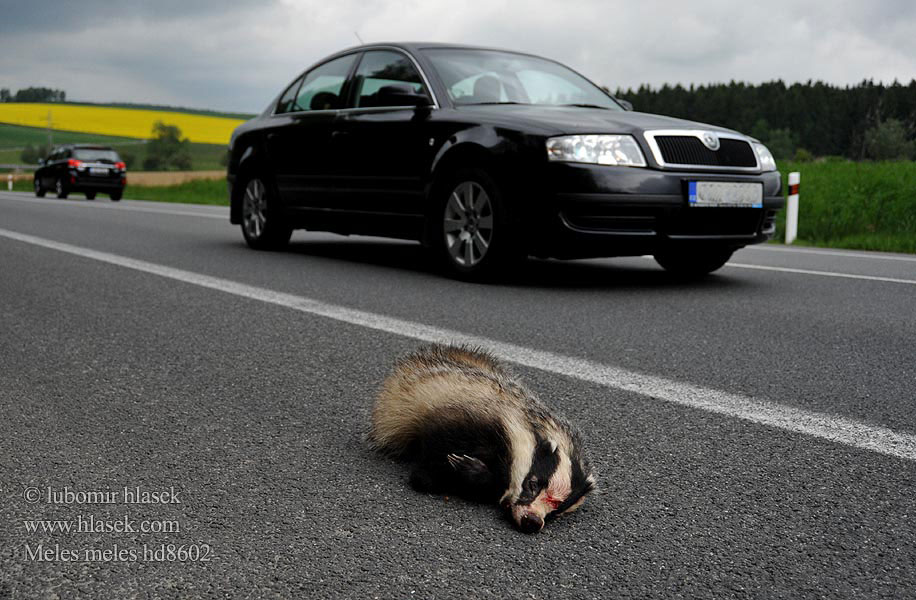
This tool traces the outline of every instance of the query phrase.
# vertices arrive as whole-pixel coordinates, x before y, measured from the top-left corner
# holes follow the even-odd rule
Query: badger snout
[[[519,522],[519,528],[523,533],[531,534],[539,532],[543,527],[544,521],[541,517],[534,513],[528,512],[522,516]]]

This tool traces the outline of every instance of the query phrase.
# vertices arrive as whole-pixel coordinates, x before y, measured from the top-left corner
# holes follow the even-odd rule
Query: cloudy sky
[[[105,0],[0,0],[0,86],[14,90],[33,85],[64,89],[71,100],[140,102],[258,113],[283,86],[309,64],[334,51],[357,44],[355,30],[365,42],[412,40],[459,42],[521,50],[558,59],[610,88],[667,83],[704,83],[737,80],[760,82],[780,78],[788,82],[816,79],[844,85],[866,79],[908,82],[916,76],[916,1],[912,0],[737,0],[482,0],[261,0]]]

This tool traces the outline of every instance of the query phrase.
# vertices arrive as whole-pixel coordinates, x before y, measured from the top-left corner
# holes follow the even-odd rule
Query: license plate
[[[106,176],[109,174],[109,170],[106,168],[90,168],[90,174],[93,175],[97,175]]]
[[[740,182],[715,182],[689,181],[688,197],[689,205],[695,207],[745,207],[762,208],[763,188],[762,183]]]

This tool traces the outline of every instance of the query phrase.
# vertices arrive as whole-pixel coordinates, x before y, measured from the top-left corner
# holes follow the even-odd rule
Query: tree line
[[[662,114],[726,127],[752,135],[768,145],[777,158],[821,156],[841,156],[855,160],[874,159],[916,158],[916,144],[913,140],[916,129],[916,79],[905,85],[897,82],[887,85],[867,80],[855,86],[840,87],[821,82],[787,84],[778,80],[757,85],[740,82],[683,87],[666,85],[656,88],[644,85],[636,89],[618,89],[615,95],[632,103],[637,111]]]
[[[8,88],[0,88],[0,102],[66,102],[66,94],[64,90],[53,89],[42,87],[28,87],[28,88],[18,90],[14,95]]]

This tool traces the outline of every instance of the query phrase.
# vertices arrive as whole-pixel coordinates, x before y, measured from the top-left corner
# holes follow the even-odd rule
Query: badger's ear
[[[484,462],[477,458],[466,455],[448,454],[447,459],[451,467],[456,471],[468,477],[476,477],[489,474],[489,469]]]

